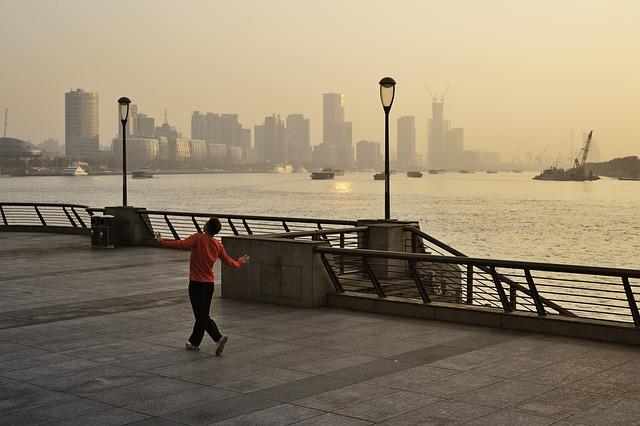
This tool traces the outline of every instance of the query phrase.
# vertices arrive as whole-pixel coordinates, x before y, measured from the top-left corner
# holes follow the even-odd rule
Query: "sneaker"
[[[216,343],[216,346],[215,355],[218,356],[223,352],[224,348],[225,345],[228,340],[228,337],[226,336],[222,336],[220,340]]]
[[[194,345],[188,341],[185,344],[185,348],[191,350],[199,350],[199,346]]]

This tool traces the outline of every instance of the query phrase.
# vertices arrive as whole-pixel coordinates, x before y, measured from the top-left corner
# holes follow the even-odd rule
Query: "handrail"
[[[203,217],[217,217],[221,219],[238,219],[281,222],[284,221],[293,221],[303,223],[315,224],[319,222],[326,224],[355,226],[358,221],[350,220],[328,219],[305,218],[295,217],[271,216],[243,215],[239,214],[223,214],[213,213],[173,211],[153,210],[144,210],[143,212],[147,214],[179,216],[190,217],[194,216]]]
[[[30,231],[72,233],[81,233],[85,234],[89,232],[89,228],[87,225],[90,221],[90,217],[93,213],[90,208],[84,205],[71,203],[55,203],[45,202],[39,203],[17,202],[0,202],[0,231]]]
[[[319,254],[337,291],[376,294],[383,299],[386,295],[421,299],[426,304],[436,301],[499,308],[508,313],[517,310],[531,312],[543,316],[548,314],[547,308],[561,315],[591,319],[607,319],[632,323],[640,329],[640,313],[631,279],[640,280],[640,270],[636,269],[494,259],[374,250],[357,248],[351,249],[323,246],[318,246],[313,249]]]
[[[318,230],[308,231],[297,231],[262,235],[262,237],[283,238],[292,238],[305,237],[322,236],[331,235],[352,233],[359,232],[364,232],[368,230],[368,226],[361,226],[359,227],[339,228]]]
[[[379,258],[383,258],[403,260],[424,261],[438,263],[494,267],[516,269],[526,269],[539,271],[556,272],[603,276],[625,276],[629,278],[640,278],[640,270],[620,268],[598,267],[583,265],[562,264],[507,260],[503,260],[480,258],[475,258],[464,256],[446,256],[432,255],[421,253],[413,253],[397,252],[363,249],[347,249],[333,248],[325,246],[318,246],[314,250],[321,253]]]

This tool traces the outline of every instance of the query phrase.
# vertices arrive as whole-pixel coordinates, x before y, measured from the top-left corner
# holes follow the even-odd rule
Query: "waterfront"
[[[640,185],[635,182],[604,178],[597,182],[539,182],[531,180],[534,173],[522,173],[425,175],[423,179],[411,179],[399,174],[392,177],[392,218],[419,220],[424,230],[470,256],[637,268],[640,258],[639,224],[636,216],[640,208]],[[129,203],[136,206],[159,209],[210,212],[350,219],[383,217],[383,182],[373,181],[371,173],[353,173],[327,181],[312,181],[307,174],[278,174],[160,175],[153,179],[129,181]],[[72,202],[98,207],[121,204],[121,176],[90,176],[86,177],[37,177],[0,179],[0,197],[1,201]]]

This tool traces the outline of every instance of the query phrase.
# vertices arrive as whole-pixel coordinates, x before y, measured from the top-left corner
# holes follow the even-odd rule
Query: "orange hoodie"
[[[226,264],[235,268],[240,268],[243,264],[228,255],[221,242],[204,233],[196,233],[183,240],[166,240],[162,239],[158,241],[160,245],[164,247],[184,249],[191,249],[190,258],[190,272],[189,279],[195,281],[213,283],[215,278],[212,269],[215,262],[219,258]]]

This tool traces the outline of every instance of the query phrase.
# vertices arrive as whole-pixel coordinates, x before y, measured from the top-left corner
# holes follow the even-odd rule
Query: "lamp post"
[[[122,140],[123,162],[122,166],[123,174],[123,206],[127,206],[127,192],[126,159],[126,126],[128,118],[129,110],[129,106],[131,102],[129,98],[125,97],[118,98],[120,120],[122,124]]]
[[[389,159],[390,155],[389,150],[389,113],[394,100],[396,83],[394,79],[390,77],[386,77],[380,80],[380,96],[385,114],[385,220],[390,220],[390,182]]]

